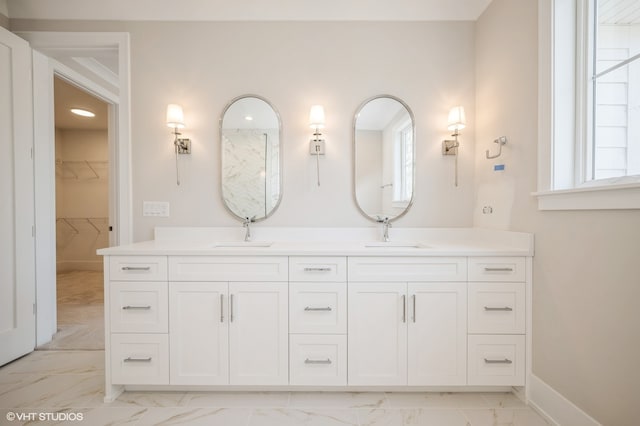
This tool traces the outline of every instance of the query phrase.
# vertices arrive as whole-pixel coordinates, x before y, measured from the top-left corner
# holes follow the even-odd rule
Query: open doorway
[[[101,257],[96,255],[97,249],[109,246],[109,141],[108,118],[109,104],[61,78],[56,76],[54,80],[55,153],[56,257],[56,281],[57,331],[52,340],[37,349],[74,350],[104,350],[104,320],[103,269]]]

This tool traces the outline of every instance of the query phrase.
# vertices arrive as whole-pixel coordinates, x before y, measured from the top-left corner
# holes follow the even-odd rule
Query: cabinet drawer
[[[347,340],[346,335],[290,335],[290,385],[328,385],[343,386],[347,384]]]
[[[289,257],[289,277],[290,281],[311,281],[316,282],[320,281],[339,282],[346,281],[347,276],[346,271],[346,257]]]
[[[166,282],[111,282],[110,287],[110,320],[111,332],[138,333],[166,333],[168,329],[168,286]]]
[[[167,281],[167,258],[164,256],[110,256],[109,265],[110,280],[121,281]]]
[[[525,332],[525,283],[487,283],[473,282],[468,284],[468,305],[469,333],[482,334],[521,334]]]
[[[171,256],[169,260],[169,281],[176,281],[288,281],[288,259],[284,256]]]
[[[138,385],[147,384],[169,384],[169,376],[168,335],[164,334],[111,334],[111,377],[113,384],[134,384]]]
[[[467,281],[467,263],[466,258],[462,257],[380,257],[348,257],[348,271],[349,281],[384,282],[402,282],[419,281],[423,282],[434,281]]]
[[[312,283],[299,282],[289,284],[289,297],[290,333],[297,333],[335,334],[346,333],[346,318],[347,308],[346,283]]]
[[[525,273],[525,257],[471,257],[469,260],[469,281],[490,281],[494,282],[498,281],[507,282],[512,281],[523,282],[526,280]]]
[[[525,335],[468,335],[468,385],[478,385],[523,386],[525,382]]]

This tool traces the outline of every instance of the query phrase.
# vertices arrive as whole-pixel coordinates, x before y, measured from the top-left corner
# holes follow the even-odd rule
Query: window
[[[636,175],[640,175],[640,3],[636,0],[592,0],[590,7],[591,34],[589,52],[592,58],[589,62],[589,75],[591,82],[588,86],[590,122],[591,123],[586,180],[596,180]]]
[[[410,121],[402,126],[396,133],[394,148],[394,190],[393,203],[401,203],[405,205],[410,201],[413,193],[413,169],[414,165],[413,150],[413,131],[412,124]]]
[[[540,100],[540,176],[538,197],[540,209],[585,209],[640,208],[640,2],[636,0],[554,0],[547,11],[544,0],[540,2],[540,32],[552,35],[546,45],[543,35],[540,47]],[[544,104],[545,100],[551,104],[551,108]],[[549,119],[543,116],[550,111]]]

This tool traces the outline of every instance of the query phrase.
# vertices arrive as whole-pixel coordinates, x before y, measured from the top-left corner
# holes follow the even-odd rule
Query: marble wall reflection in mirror
[[[220,120],[221,144],[221,191],[225,206],[232,214],[241,219],[249,218],[258,221],[269,217],[279,205],[282,191],[281,154],[281,124],[279,114],[267,100],[255,95],[245,95],[233,99],[225,108]]]
[[[371,220],[380,221],[387,219],[391,221],[400,217],[406,213],[412,204],[414,190],[415,152],[415,125],[413,114],[407,104],[394,96],[380,95],[369,99],[360,106],[355,114],[353,127],[354,165],[354,195],[356,203],[361,212]]]

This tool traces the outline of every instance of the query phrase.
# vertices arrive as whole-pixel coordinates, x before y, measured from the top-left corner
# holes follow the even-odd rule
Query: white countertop
[[[199,255],[242,256],[326,256],[330,255],[337,256],[534,256],[533,234],[471,228],[390,228],[390,243],[383,243],[379,237],[380,228],[266,228],[252,227],[253,240],[244,244],[244,231],[241,227],[231,228],[156,228],[154,240],[101,249],[97,253],[101,255]]]

